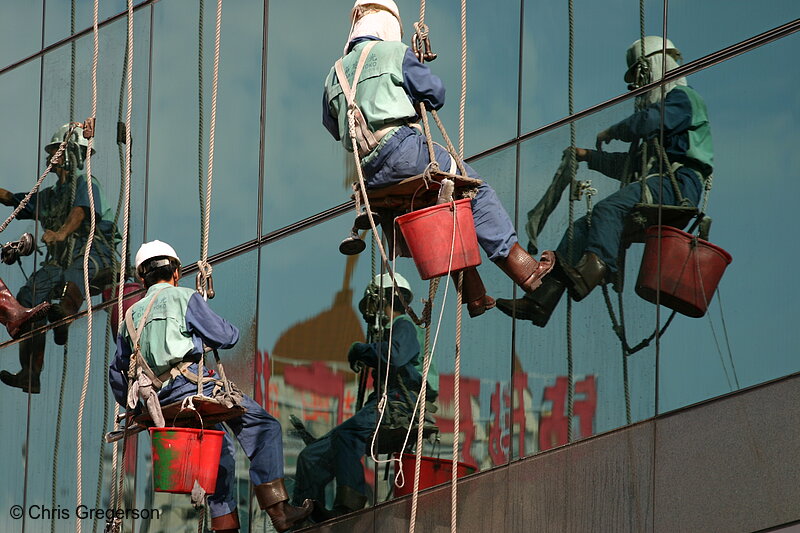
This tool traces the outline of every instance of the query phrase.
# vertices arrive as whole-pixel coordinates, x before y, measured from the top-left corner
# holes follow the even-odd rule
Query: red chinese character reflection
[[[472,398],[479,398],[480,392],[480,379],[461,377],[460,382],[460,399],[459,403],[460,409],[459,423],[461,432],[464,436],[461,449],[462,461],[474,465],[478,464],[472,455],[471,449],[475,436],[475,428],[472,410]],[[454,375],[440,375],[440,382],[439,401],[443,409],[447,399],[452,405],[452,399],[454,395]],[[452,433],[454,429],[454,421],[453,417],[436,416],[436,422],[442,433]]]
[[[568,387],[567,377],[557,377],[555,385],[545,388],[543,400],[551,402],[551,414],[541,416],[539,427],[539,446],[541,451],[568,443],[568,420],[566,414],[566,407]],[[579,418],[579,433],[578,438],[584,438],[593,434],[593,425],[597,402],[596,381],[594,376],[588,376],[574,385],[575,395],[580,395],[584,397],[574,399],[573,408],[573,414]]]

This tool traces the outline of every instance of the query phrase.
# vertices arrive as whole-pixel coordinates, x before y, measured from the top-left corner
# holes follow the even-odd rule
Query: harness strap
[[[157,377],[141,354],[140,343],[141,334],[146,323],[150,312],[157,298],[161,292],[168,287],[163,287],[156,292],[148,304],[140,320],[139,326],[135,328],[132,316],[133,306],[126,311],[125,319],[127,330],[132,342],[137,366],[152,382],[155,389],[160,390],[163,385],[163,380],[171,371]]]
[[[351,87],[343,68],[343,62],[341,58],[335,63],[335,71],[347,102],[348,106],[348,113],[352,112],[354,116],[356,125],[355,138],[353,141],[358,145],[354,148],[357,149],[361,155],[366,155],[378,146],[379,141],[369,128],[363,115],[355,100],[357,86],[365,63],[368,56],[377,41],[371,41],[364,48],[359,58]],[[387,131],[382,131],[381,137],[387,133]]]

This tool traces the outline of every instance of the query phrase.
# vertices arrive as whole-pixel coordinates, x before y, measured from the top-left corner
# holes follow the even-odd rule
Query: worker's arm
[[[227,349],[232,347],[239,341],[239,329],[213,311],[199,293],[194,293],[189,300],[185,317],[188,332],[193,336],[196,346],[198,340],[210,348],[215,349]]]
[[[42,241],[49,245],[55,243],[64,241],[66,239],[80,227],[87,215],[85,208],[77,206],[71,209],[65,221],[59,229],[55,231],[51,230],[46,230],[42,237]]]
[[[128,373],[131,351],[128,341],[124,338],[121,332],[117,337],[117,345],[114,359],[109,367],[109,385],[116,400],[120,405],[125,406],[127,402],[128,382],[127,373]]]
[[[638,139],[650,139],[659,133],[661,124],[661,106],[659,102],[646,107],[598,134],[597,139],[598,147],[602,142],[609,143],[613,138],[626,142],[632,142]],[[691,102],[684,91],[673,89],[666,96],[664,103],[664,127],[665,135],[672,135],[689,129],[692,121],[692,109]]]
[[[0,188],[0,203],[7,206],[15,206],[16,204],[13,193],[5,189]]]
[[[405,320],[399,320],[394,323],[392,338],[391,366],[396,369],[405,366],[421,352],[415,328],[411,323]],[[359,361],[375,369],[378,365],[379,360],[383,366],[387,364],[388,350],[388,341],[376,343],[356,343],[351,347],[348,359],[352,366],[355,361]]]
[[[445,104],[445,88],[440,78],[431,72],[429,67],[419,61],[410,48],[406,50],[403,61],[403,77],[404,89],[410,97],[412,103],[416,104],[421,102],[425,104],[428,109],[439,109]]]
[[[628,156],[626,153],[606,152],[580,148],[576,148],[576,159],[580,162],[587,162],[590,169],[600,172],[607,176],[618,180],[623,178],[625,168],[625,161]]]

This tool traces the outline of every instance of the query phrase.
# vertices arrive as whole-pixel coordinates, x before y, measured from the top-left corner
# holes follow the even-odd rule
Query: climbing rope
[[[198,194],[201,213],[201,220],[205,220],[205,197],[203,180],[204,140],[204,58],[203,50],[204,46],[204,0],[199,0],[198,21],[198,131],[198,142],[197,146],[198,154]],[[204,240],[206,235],[205,226],[201,226],[201,242]]]
[[[129,239],[131,169],[131,124],[133,93],[133,61],[134,57],[133,48],[133,0],[127,0],[127,42],[123,78],[126,84],[127,104],[125,116],[125,140],[122,213],[123,219],[123,226],[120,258],[122,265],[120,269],[117,287],[117,331],[121,331],[124,321],[124,306],[123,302],[125,281],[127,276],[126,270]],[[115,510],[121,509],[124,477],[124,455],[127,441],[127,437],[122,439],[123,459],[120,466],[119,455],[119,444],[115,443],[112,458],[112,496],[111,503]],[[119,406],[115,401],[114,420],[119,422]],[[121,114],[122,98],[120,98],[119,114]]]
[[[92,345],[92,305],[90,291],[89,268],[89,258],[96,228],[96,217],[92,178],[92,154],[94,139],[94,135],[88,138],[86,165],[86,175],[90,214],[90,227],[83,258],[84,292],[87,305],[87,346],[83,380],[78,410],[76,456],[77,494],[76,500],[78,505],[82,505],[82,485],[83,479],[82,462],[83,418],[90,373]],[[99,33],[98,24],[99,0],[93,0],[93,51],[91,71],[91,110],[90,121],[94,122],[97,112],[97,70],[99,51]],[[76,533],[80,533],[82,521],[76,517]]]
[[[213,172],[215,141],[216,119],[219,72],[222,6],[222,0],[218,0],[216,14],[214,53],[211,104],[211,112],[209,130],[209,142],[208,159],[205,192],[205,206],[202,211],[201,258],[197,263],[199,270],[197,278],[198,291],[207,299],[214,297],[213,284],[211,277],[213,268],[208,262],[208,248],[213,180]]]

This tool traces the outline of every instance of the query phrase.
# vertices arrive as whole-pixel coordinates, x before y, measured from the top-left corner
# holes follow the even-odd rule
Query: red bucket
[[[452,460],[421,456],[419,490],[450,482],[452,478]],[[403,453],[401,462],[404,481],[403,487],[394,486],[394,495],[399,497],[413,492],[415,465],[416,458],[414,454]],[[458,478],[477,472],[477,467],[468,463],[458,462]],[[398,459],[400,454],[395,453],[393,458]]]
[[[481,261],[473,220],[470,199],[463,199],[455,202],[455,241],[453,241],[453,204],[447,203],[433,206],[406,214],[396,218],[398,224],[422,279],[426,280],[447,274],[448,270],[452,272],[479,265]],[[450,267],[450,253],[453,246],[452,264]]]
[[[687,316],[698,318],[704,315],[727,265],[732,261],[731,255],[720,247],[673,227],[665,226],[650,226],[645,233],[647,239],[635,291],[640,297],[652,303],[656,303],[656,297],[660,296],[660,304]],[[658,266],[659,242],[661,262],[659,286],[659,270]],[[657,238],[660,230],[662,239]]]
[[[161,492],[191,494],[195,479],[208,494],[214,493],[215,489],[222,445],[225,432],[217,430],[204,430],[193,428],[161,427],[163,428],[150,428],[151,435],[154,491]]]
[[[144,293],[134,297],[125,298],[129,294],[140,290],[143,288],[141,284],[133,282],[126,282],[123,287],[123,314],[127,312],[127,310],[137,302],[142,299]],[[111,307],[111,321],[113,334],[117,336],[117,328],[119,320],[118,313],[118,308],[116,304]],[[117,297],[118,292],[112,296],[112,287],[108,287],[103,290],[102,296],[104,301]]]

